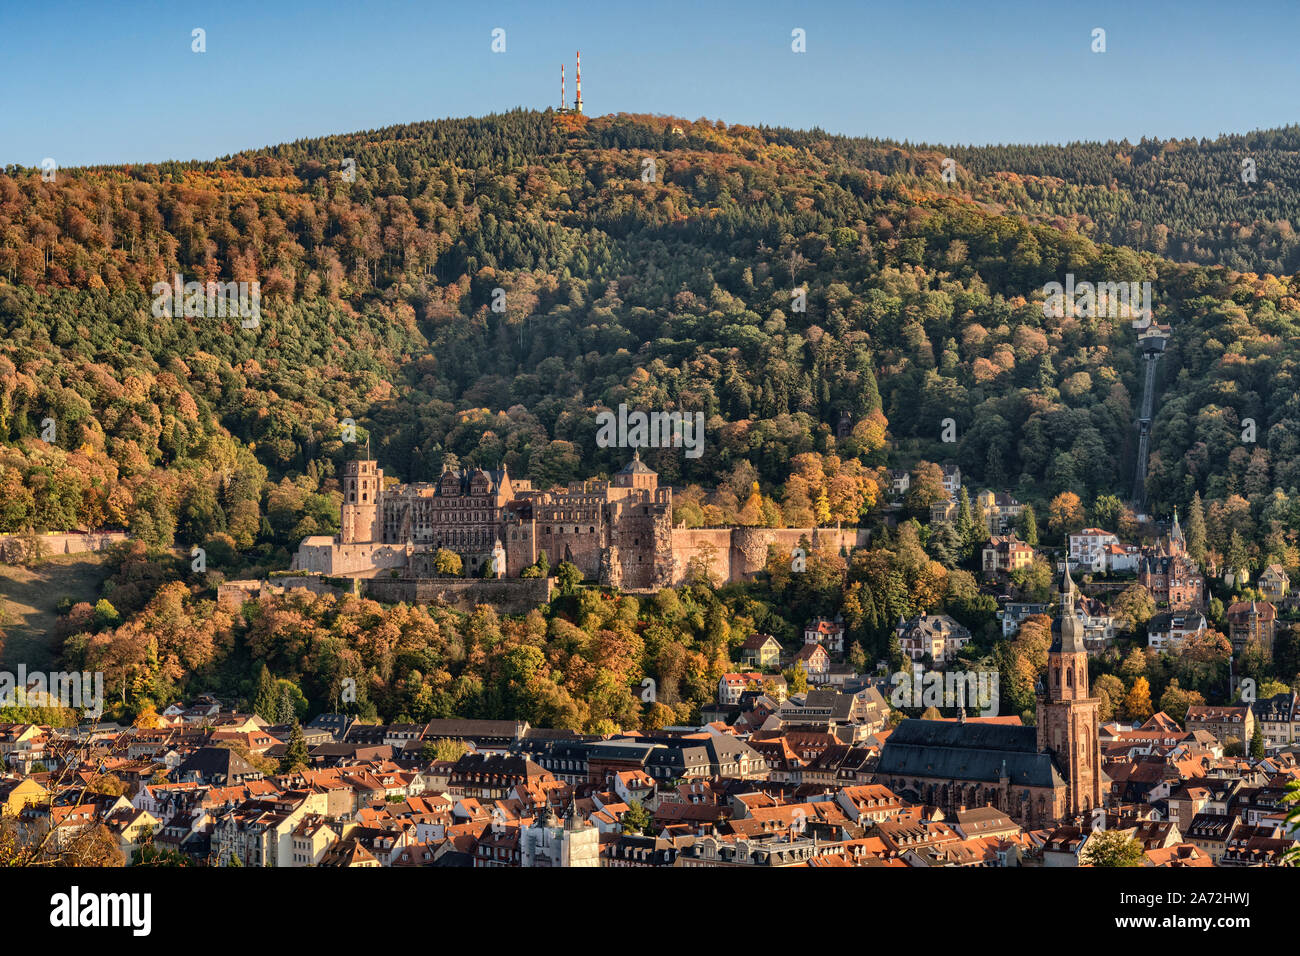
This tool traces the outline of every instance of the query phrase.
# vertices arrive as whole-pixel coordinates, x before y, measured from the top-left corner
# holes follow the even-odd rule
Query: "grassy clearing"
[[[21,661],[29,670],[50,670],[57,664],[59,648],[53,646],[57,604],[65,597],[93,603],[98,599],[100,586],[106,575],[101,554],[53,555],[34,569],[0,564],[0,609],[4,639],[0,643],[0,668],[13,671]]]

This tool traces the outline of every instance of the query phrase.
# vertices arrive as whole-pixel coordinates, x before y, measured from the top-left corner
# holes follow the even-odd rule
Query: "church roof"
[[[1037,728],[1001,724],[948,722],[909,719],[901,722],[886,740],[877,767],[877,775],[895,775],[997,783],[1004,772],[1013,786],[1056,787],[1065,785],[1049,754],[1037,751]]]

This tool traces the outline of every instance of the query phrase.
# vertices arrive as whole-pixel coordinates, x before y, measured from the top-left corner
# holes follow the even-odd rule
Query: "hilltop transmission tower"
[[[565,78],[565,65],[561,63],[561,104],[558,112],[562,114],[572,113],[577,114],[583,114],[581,83],[580,51],[577,51],[577,58],[575,74],[575,101],[571,110],[567,104]]]

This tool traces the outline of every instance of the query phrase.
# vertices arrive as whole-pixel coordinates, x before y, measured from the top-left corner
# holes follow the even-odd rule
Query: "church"
[[[937,806],[949,814],[964,807],[995,806],[1027,829],[1043,828],[1090,815],[1093,808],[1105,805],[1099,741],[1099,699],[1090,696],[1083,622],[1074,614],[1078,593],[1067,568],[1060,581],[1058,610],[1053,623],[1046,678],[1038,687],[1035,728],[959,718],[956,722],[906,719],[886,739],[874,779],[904,797]]]

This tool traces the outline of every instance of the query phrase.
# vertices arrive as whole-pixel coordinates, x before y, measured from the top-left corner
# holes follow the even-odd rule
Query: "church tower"
[[[1180,555],[1185,553],[1186,547],[1185,539],[1179,523],[1177,509],[1175,508],[1173,514],[1173,521],[1171,531],[1169,537],[1169,553],[1172,555]]]
[[[1084,638],[1084,625],[1076,613],[1077,590],[1069,573],[1068,562],[1060,583],[1060,606],[1058,619],[1054,623],[1045,684],[1039,691],[1037,703],[1037,741],[1039,750],[1050,752],[1067,782],[1069,790],[1065,812],[1070,816],[1089,813],[1095,807],[1103,805],[1099,737],[1099,699],[1089,695],[1088,658]]]

